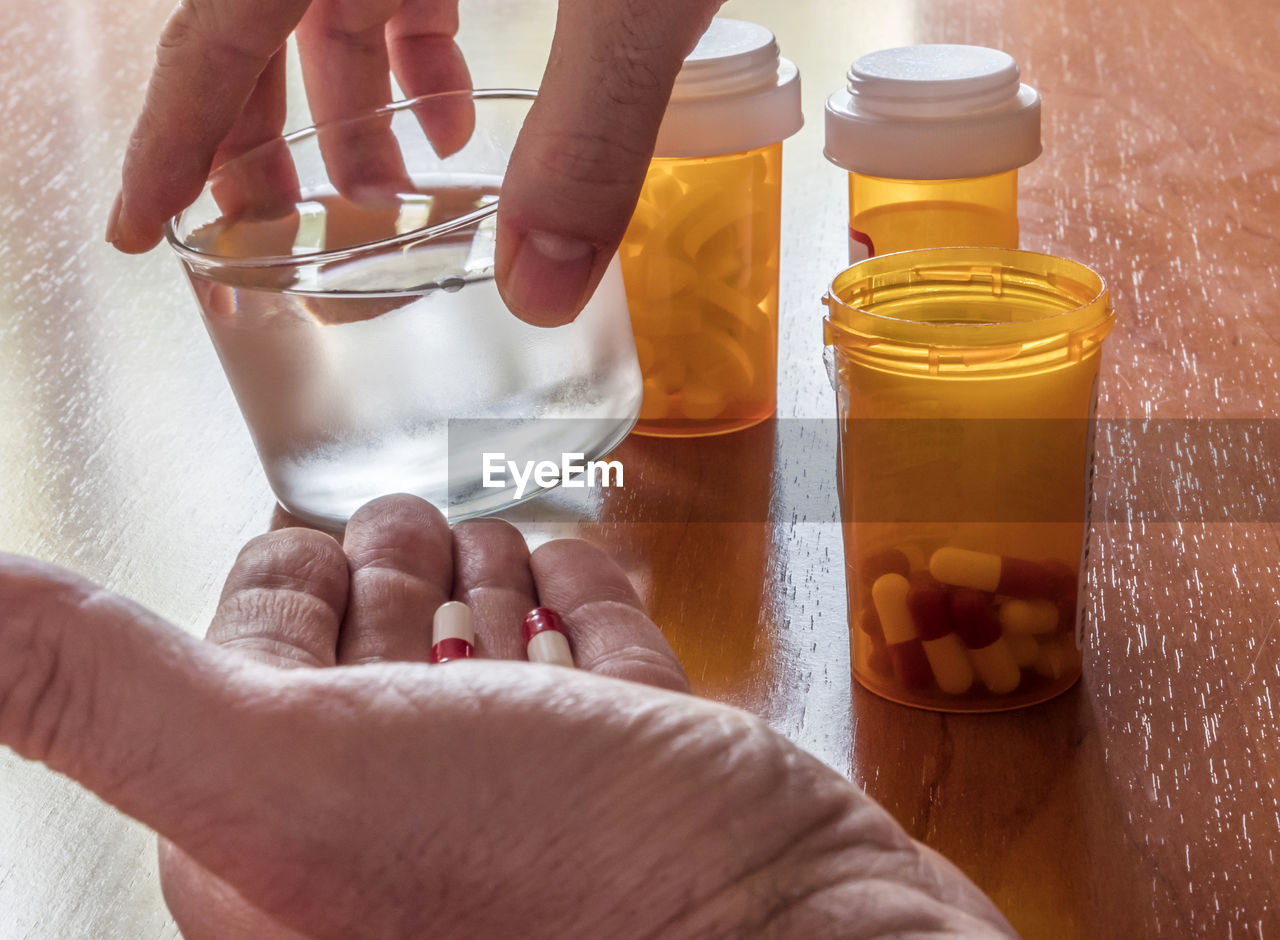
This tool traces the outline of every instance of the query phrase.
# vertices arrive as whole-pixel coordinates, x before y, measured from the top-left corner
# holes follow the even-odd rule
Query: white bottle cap
[[[895,179],[963,179],[999,173],[1028,164],[1040,154],[1040,97],[1034,88],[1019,82],[1019,67],[1008,53],[977,46],[934,44],[887,49],[869,54],[854,62],[848,73],[848,87],[832,94],[826,104],[826,158],[844,169],[865,175]]]
[[[716,17],[686,60],[674,84],[672,95],[658,134],[655,157],[696,157],[740,152],[772,144],[792,135],[802,127],[799,73],[793,62],[781,57],[775,38],[767,28],[750,22]]]

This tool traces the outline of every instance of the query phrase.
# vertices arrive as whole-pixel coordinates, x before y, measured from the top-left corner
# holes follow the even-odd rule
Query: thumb
[[[144,609],[95,586],[72,573],[29,559],[0,554],[0,743],[73,778],[125,812],[178,842],[209,829],[208,812],[226,811],[226,794],[234,790],[229,763],[228,701],[240,671],[267,668],[245,663],[230,653],[187,636]]]
[[[721,0],[561,0],[549,62],[538,94],[514,149],[499,203],[496,275],[503,299],[516,316],[536,325],[555,326],[572,320],[591,296],[621,240],[635,206],[671,90],[684,59],[708,25]]]

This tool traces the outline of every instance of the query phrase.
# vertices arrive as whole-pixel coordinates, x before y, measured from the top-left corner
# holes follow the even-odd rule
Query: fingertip
[[[458,122],[442,127],[433,127],[426,131],[428,138],[440,159],[446,159],[460,152],[470,141],[475,129],[474,109],[472,107],[470,117],[462,116]]]
[[[365,567],[384,567],[409,577],[436,583],[447,600],[452,578],[453,535],[445,517],[434,505],[416,496],[401,493],[380,497],[359,508],[349,519],[342,537],[342,547],[347,556],[353,579]]]
[[[672,653],[656,650],[648,646],[634,645],[616,651],[610,656],[593,663],[590,671],[597,675],[634,682],[652,687],[680,693],[691,693],[691,687],[687,674]]]
[[[123,202],[123,192],[119,191],[116,195],[110,208],[106,225],[105,240],[109,243],[114,243],[118,236],[118,224]]]
[[[532,554],[530,562],[537,586],[539,604],[557,611],[568,628],[578,668],[595,673],[680,692],[689,692],[688,678],[666,639],[648,615],[643,604],[623,570],[602,549],[581,540],[567,539],[545,543]]]
[[[540,87],[512,151],[498,209],[497,279],[503,298],[516,316],[535,325],[552,326],[568,322],[585,306],[625,234],[647,172],[675,76],[710,16],[710,2],[675,0],[645,4],[598,4],[583,0],[561,2],[552,50]]]
[[[348,530],[370,526],[397,525],[428,527],[448,526],[445,517],[433,504],[415,495],[404,493],[398,493],[381,496],[363,505],[352,514],[347,524]]]
[[[106,240],[118,250],[127,254],[140,254],[149,251],[161,241],[163,234],[163,222],[148,224],[137,219],[135,213],[131,212],[122,190],[117,196],[108,219]]]
[[[552,595],[544,600],[556,602],[546,605],[558,609],[574,599],[563,595],[566,591],[588,590],[592,596],[624,603],[645,613],[646,608],[624,571],[605,550],[590,542],[575,538],[549,540],[531,553],[530,564],[536,579],[546,579]]]
[[[347,558],[338,540],[331,534],[303,526],[270,531],[252,538],[239,552],[226,581],[224,594],[249,586],[305,591],[325,601],[340,619],[346,603],[348,580]]]
[[[504,302],[515,316],[535,326],[554,327],[572,322],[583,309],[603,275],[608,259],[606,254],[604,264],[599,263],[601,252],[592,243],[569,236],[537,230],[520,232],[502,218],[501,200],[499,206],[499,233],[495,263],[497,286]]]
[[[457,524],[453,528],[456,537],[464,534],[483,533],[480,537],[494,537],[506,540],[517,538],[523,542],[523,536],[515,525],[505,519],[495,516],[487,516],[468,519]]]
[[[445,159],[459,152],[470,142],[476,126],[476,111],[472,95],[473,83],[462,52],[450,36],[417,34],[408,36],[393,30],[388,24],[392,67],[406,97],[421,99],[412,109],[437,157]]]

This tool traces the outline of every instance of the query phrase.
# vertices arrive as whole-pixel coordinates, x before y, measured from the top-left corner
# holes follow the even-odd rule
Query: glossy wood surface
[[[802,72],[807,126],[785,146],[779,421],[712,442],[628,441],[626,490],[585,507],[511,513],[534,541],[573,530],[607,544],[627,567],[702,693],[750,709],[868,789],[916,836],[955,860],[1029,937],[1260,937],[1280,935],[1280,514],[1202,516],[1186,510],[1130,518],[1126,502],[1234,481],[1274,491],[1274,467],[1210,441],[1201,457],[1129,446],[1128,425],[1106,424],[1099,440],[1098,512],[1092,535],[1090,630],[1083,683],[1052,703],[1021,712],[972,718],[903,709],[850,687],[831,424],[833,400],[821,363],[820,296],[846,254],[845,178],[822,158],[822,104],[854,57],[877,48],[919,42],[969,42],[1007,49],[1044,97],[1044,155],[1021,174],[1022,245],[1089,263],[1108,279],[1121,320],[1107,343],[1100,410],[1106,419],[1271,419],[1280,403],[1280,245],[1280,7],[1270,0],[1134,0],[1119,4],[1093,0],[730,0],[724,13],[768,24]],[[176,262],[162,249],[140,259],[116,255],[100,236],[167,1],[7,0],[0,40],[0,246],[0,547],[68,566],[200,632],[237,548],[271,523],[273,500]],[[0,756],[0,938],[171,937],[148,833],[62,779],[3,752]],[[462,43],[478,86],[536,85],[555,13],[551,0],[462,0]],[[290,127],[307,121],[293,64]]]

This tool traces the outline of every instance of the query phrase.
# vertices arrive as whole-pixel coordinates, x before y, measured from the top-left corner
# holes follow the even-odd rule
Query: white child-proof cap
[[[848,85],[830,96],[826,105],[826,158],[842,168],[865,175],[896,179],[957,179],[991,175],[1027,165],[1041,153],[1040,96],[1034,88],[1020,82],[1019,68],[1011,56],[999,50],[967,45],[927,44],[878,51],[859,58],[848,71]]]
[[[685,61],[674,85],[672,95],[659,132],[654,156],[661,157],[696,157],[740,152],[776,143],[798,131],[803,126],[798,68],[781,56],[773,33],[761,25],[733,19],[716,18]]]

